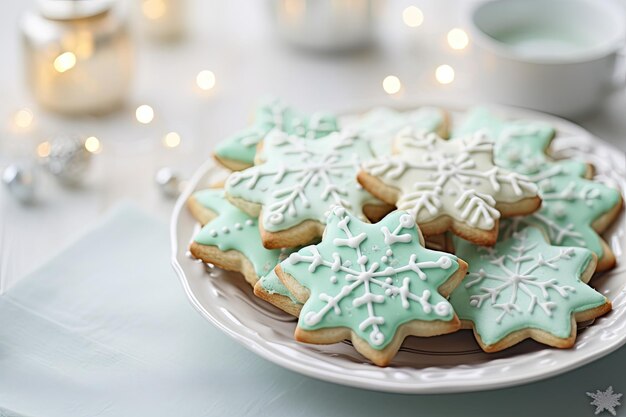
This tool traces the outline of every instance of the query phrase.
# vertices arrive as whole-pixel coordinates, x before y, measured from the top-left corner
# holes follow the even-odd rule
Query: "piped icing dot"
[[[387,249],[386,254],[386,256],[390,257],[393,256],[393,251],[391,249]]]
[[[415,226],[415,219],[411,216],[407,214],[403,214],[400,218],[400,225],[404,228],[411,228]]]
[[[242,227],[241,223],[235,223],[234,226],[235,229],[238,230],[242,230],[243,226]]]
[[[254,221],[250,219],[249,219],[245,221],[245,224],[249,226],[253,226],[254,225]]]
[[[210,231],[209,229],[209,234],[211,237],[215,237],[219,234],[218,233],[215,229],[211,229]]]
[[[224,226],[223,228],[222,226],[222,232],[226,234],[227,234],[231,231],[230,230],[228,227]]]

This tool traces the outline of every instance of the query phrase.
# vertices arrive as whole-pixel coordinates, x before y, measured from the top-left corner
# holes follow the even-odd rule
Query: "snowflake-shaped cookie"
[[[453,131],[453,139],[470,135],[483,130],[494,142],[494,160],[495,164],[510,167],[506,160],[516,159],[530,165],[534,163],[541,163],[545,158],[545,153],[556,134],[555,129],[549,124],[541,121],[513,120],[504,121],[494,116],[489,109],[482,107],[477,107],[469,110],[461,126]],[[516,141],[510,141],[510,137],[515,137]]]
[[[263,248],[256,218],[250,216],[226,200],[222,189],[206,189],[195,193],[193,197],[201,205],[212,212],[214,218],[204,225],[194,238],[190,248],[193,255],[206,262],[212,263],[227,269],[243,273],[249,283],[253,286],[259,278],[271,272],[281,258],[281,250]],[[244,264],[243,258],[247,259],[249,265]]]
[[[369,142],[375,156],[389,155],[391,153],[393,140],[399,131],[406,127],[410,127],[419,130],[436,133],[443,137],[447,136],[448,121],[446,113],[441,109],[434,107],[421,107],[410,111],[402,112],[384,107],[379,107],[371,110],[361,116],[354,126]]]
[[[554,130],[544,123],[529,121],[502,121],[484,109],[480,108],[470,112],[463,128],[463,132],[482,130],[496,139],[495,158],[498,165],[527,176],[529,180],[538,186],[540,196],[543,202],[540,210],[528,216],[514,217],[501,224],[500,235],[505,238],[529,224],[542,228],[548,235],[552,244],[560,246],[574,246],[585,247],[593,251],[599,258],[598,270],[607,270],[615,264],[615,258],[609,247],[599,235],[610,223],[620,209],[622,199],[618,191],[601,183],[586,179],[590,172],[588,164],[572,160],[553,161],[545,153],[554,135]]]
[[[340,205],[361,216],[364,204],[383,204],[365,191],[356,181],[356,174],[361,161],[372,157],[367,142],[354,133],[344,131],[313,141],[304,141],[297,137],[274,131],[262,142],[266,159],[264,163],[231,175],[226,182],[226,191],[229,199],[252,215],[259,216],[263,240],[266,247],[292,247],[308,243],[322,235],[328,209],[335,205]]]
[[[237,133],[218,144],[214,152],[217,158],[230,168],[236,167],[240,169],[254,165],[257,144],[264,139],[270,131],[277,130],[305,138],[317,138],[326,136],[331,133],[338,130],[336,117],[320,113],[315,113],[310,116],[306,116],[287,106],[279,100],[269,100],[258,107],[255,114],[254,125]]]
[[[591,319],[610,311],[610,302],[586,284],[595,270],[595,256],[588,250],[581,248],[550,246],[539,228],[527,227],[491,248],[479,248],[468,242],[456,239],[456,253],[469,263],[469,272],[466,278],[452,293],[450,301],[465,326],[472,327],[479,343],[484,350],[489,352],[501,350],[528,338],[557,347],[569,347],[573,345],[576,335],[576,322]]]
[[[399,209],[409,211],[414,217],[425,235],[433,235],[449,230],[476,243],[488,245],[493,244],[497,237],[499,219],[502,213],[507,216],[530,213],[539,207],[540,201],[537,195],[537,188],[522,175],[508,171],[495,165],[492,160],[493,144],[486,136],[480,133],[450,141],[443,140],[434,134],[405,129],[396,137],[393,156],[378,158],[364,163],[358,178],[365,188],[386,202],[396,204]]]
[[[451,254],[425,249],[412,215],[401,211],[394,211],[377,224],[365,224],[341,207],[335,207],[329,216],[327,228],[321,243],[306,247],[294,253],[275,270],[299,301],[304,302],[296,332],[297,340],[315,343],[333,343],[350,337],[358,350],[379,365],[386,365],[395,354],[406,335],[428,336],[454,331],[458,324],[455,314],[445,297],[464,276],[466,265]]]

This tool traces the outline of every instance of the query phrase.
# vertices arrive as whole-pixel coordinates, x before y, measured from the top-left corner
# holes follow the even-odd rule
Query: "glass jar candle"
[[[23,46],[24,71],[27,83],[38,103],[52,111],[73,115],[106,113],[119,107],[128,95],[133,65],[132,45],[123,14],[112,0],[39,0],[37,9],[26,13],[21,22]]]

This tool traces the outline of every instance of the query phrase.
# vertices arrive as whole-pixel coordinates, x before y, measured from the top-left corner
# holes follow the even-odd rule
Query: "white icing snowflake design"
[[[596,390],[595,393],[589,392],[585,393],[594,400],[589,403],[596,407],[595,413],[593,414],[597,415],[604,411],[607,411],[614,416],[618,415],[617,414],[615,409],[621,405],[619,400],[624,395],[620,393],[614,393],[612,385],[610,386],[604,391]]]
[[[556,307],[556,303],[552,301],[548,290],[552,290],[561,297],[568,298],[568,293],[575,292],[575,287],[567,285],[558,285],[557,279],[551,279],[544,281],[538,280],[534,274],[538,269],[547,268],[558,271],[559,262],[570,259],[574,254],[574,248],[560,248],[559,253],[545,260],[541,252],[530,254],[539,244],[528,241],[526,231],[514,234],[513,238],[517,243],[508,254],[502,255],[494,249],[485,247],[480,248],[488,253],[486,257],[491,265],[495,266],[498,272],[489,272],[482,268],[475,272],[470,272],[464,284],[467,289],[477,285],[483,284],[485,279],[496,280],[501,283],[495,287],[485,286],[480,287],[481,294],[470,295],[470,305],[479,309],[484,302],[488,301],[493,309],[501,311],[500,315],[495,319],[496,323],[501,323],[503,318],[516,312],[521,312],[522,308],[518,304],[518,294],[521,290],[531,299],[525,311],[532,314],[535,308],[540,308],[547,316],[552,317],[552,310]],[[506,297],[501,297],[507,288],[510,295]],[[531,287],[538,288],[540,295],[531,290]]]
[[[309,329],[340,326],[349,327],[372,346],[383,347],[391,340],[397,326],[412,319],[431,320],[451,320],[454,314],[450,304],[437,292],[437,288],[447,280],[458,268],[458,263],[452,255],[423,248],[419,243],[419,237],[414,220],[408,213],[395,211],[376,225],[368,225],[351,216],[341,207],[335,207],[329,219],[327,231],[322,242],[318,245],[306,247],[295,253],[281,264],[282,269],[312,291],[300,317],[300,326]]]
[[[514,203],[537,195],[537,188],[522,175],[500,168],[493,163],[493,142],[480,133],[450,141],[443,140],[435,134],[405,129],[396,138],[394,155],[373,160],[363,164],[363,168],[368,174],[377,177],[390,186],[399,189],[399,198],[396,204],[399,209],[409,211],[420,225],[447,214],[454,219],[484,230],[492,230],[501,216],[496,206],[500,202]]]
[[[229,195],[262,204],[262,222],[265,229],[271,231],[283,230],[298,224],[307,219],[312,219],[324,223],[326,218],[325,214],[331,206],[340,205],[360,214],[364,203],[381,203],[360,187],[356,180],[356,174],[361,160],[371,158],[372,154],[366,141],[353,132],[335,133],[315,141],[307,141],[275,130],[265,138],[263,152],[268,158],[263,164],[230,175],[226,185],[226,190]]]
[[[460,239],[455,240],[456,254],[469,263],[469,272],[463,282],[451,294],[450,300],[461,320],[471,320],[484,345],[493,345],[514,331],[527,328],[540,329],[562,339],[569,339],[572,335],[572,314],[604,306],[608,300],[585,283],[591,277],[588,268],[595,256],[588,250],[581,248],[552,246],[546,242],[546,238],[538,228],[528,226],[492,247],[478,247]]]

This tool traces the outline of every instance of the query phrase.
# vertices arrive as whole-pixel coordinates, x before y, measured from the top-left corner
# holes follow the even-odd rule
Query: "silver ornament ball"
[[[34,203],[35,199],[36,173],[32,167],[16,164],[12,164],[5,169],[2,176],[2,180],[11,195],[12,195],[19,201],[26,204]]]
[[[174,198],[178,196],[180,192],[180,180],[178,176],[171,168],[167,167],[163,167],[157,171],[155,177],[155,181],[158,187],[163,195],[168,198]]]
[[[42,158],[42,162],[47,171],[56,177],[63,183],[67,185],[76,185],[81,183],[90,165],[91,159],[91,154],[85,147],[85,139],[76,135],[59,135],[49,140],[50,145],[48,154]]]

